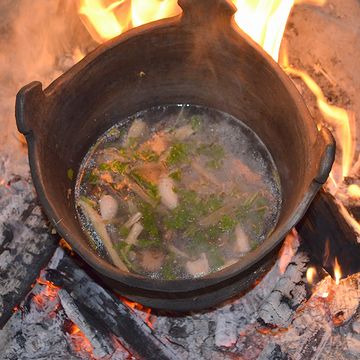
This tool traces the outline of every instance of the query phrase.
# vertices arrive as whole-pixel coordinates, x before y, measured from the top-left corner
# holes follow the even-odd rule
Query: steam
[[[6,180],[13,174],[27,175],[28,171],[26,149],[16,128],[14,110],[16,94],[21,87],[32,81],[37,80],[42,82],[44,88],[62,73],[80,59],[80,54],[86,52],[86,47],[93,46],[89,36],[80,21],[77,14],[76,2],[72,0],[10,0],[0,2],[0,101],[0,177]],[[79,44],[85,44],[80,50]]]

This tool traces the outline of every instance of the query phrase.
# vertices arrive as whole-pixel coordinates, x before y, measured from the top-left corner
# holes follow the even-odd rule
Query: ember
[[[81,331],[79,327],[76,324],[72,323],[68,332],[71,342],[70,342],[74,352],[79,354],[86,353],[86,357],[89,359],[96,359],[93,355],[93,347],[90,342],[86,337]]]

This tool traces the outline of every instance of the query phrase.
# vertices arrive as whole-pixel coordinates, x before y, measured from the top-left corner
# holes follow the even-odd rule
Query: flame
[[[88,357],[86,358],[94,359],[93,354],[93,347],[91,343],[88,339],[80,329],[75,323],[72,323],[72,324],[69,331],[68,332],[70,336],[71,340],[71,344],[74,351],[78,353],[87,353]]]
[[[149,22],[180,14],[181,10],[176,0],[79,0],[79,14],[90,34],[96,42],[101,43],[118,35],[131,28],[145,24]],[[327,0],[231,0],[238,9],[234,17],[236,24],[277,61],[279,57],[279,51],[288,18],[294,5],[305,3],[318,6],[324,6]],[[290,66],[285,46],[283,46],[284,50],[280,63],[285,71],[290,75],[301,78],[316,98],[317,105],[325,120],[334,129],[338,145],[341,150],[341,174],[335,173],[335,166],[330,175],[327,185],[334,196],[342,188],[338,185],[351,174],[355,151],[354,141],[356,137],[355,128],[355,113],[343,108],[330,104],[318,84],[305,72]],[[347,190],[347,194],[353,198],[360,198],[360,186],[354,185]],[[353,225],[357,230],[360,225],[353,219]],[[352,220],[350,214],[348,220]],[[319,129],[322,124],[318,124]]]
[[[126,0],[114,1],[105,7],[103,0],[81,0],[79,10],[85,25],[94,40],[100,43],[104,41],[112,38],[133,27],[139,26],[149,22],[180,14],[181,10],[177,3],[177,0]],[[244,31],[277,61],[278,59],[280,46],[287,20],[295,0],[231,0],[238,9],[235,15],[235,20],[239,27]],[[312,0],[311,3],[323,4],[325,0]]]
[[[307,281],[309,284],[313,284],[315,277],[317,273],[315,267],[312,267],[312,266],[308,268],[306,272],[306,277]]]
[[[235,20],[239,27],[245,32],[264,49],[267,53],[273,57],[275,61],[278,61],[280,47],[287,20],[291,10],[294,4],[294,0],[233,0],[234,3],[238,10],[235,15]]]
[[[151,312],[151,308],[146,307],[136,302],[134,302],[120,296],[119,295],[120,300],[126,305],[133,310],[137,310],[146,313],[145,319],[144,320],[147,325],[152,329],[154,329],[154,326]]]
[[[114,2],[108,6],[104,6],[102,0],[81,0],[80,4],[79,13],[81,15],[85,15],[82,18],[85,25],[91,36],[93,37],[95,41],[100,42],[110,39],[121,33],[126,29],[127,25],[127,21],[121,24],[118,20],[114,12],[115,9],[125,2],[122,0]]]
[[[355,137],[354,130],[351,125],[355,122],[355,117],[354,113],[328,103],[320,87],[308,74],[301,70],[293,68],[289,64],[286,48],[285,47],[281,61],[281,65],[286,73],[302,79],[302,80],[316,97],[318,107],[321,112],[328,123],[335,128],[337,138],[342,150],[342,178],[348,177],[354,158],[355,148],[352,138]],[[334,180],[334,175],[332,175],[332,176]]]
[[[133,27],[139,26],[149,22],[176,15],[182,11],[175,0],[126,0],[114,1],[107,6],[104,5],[104,0],[80,0],[79,13],[88,31],[95,41],[101,43],[114,37]]]
[[[353,184],[349,186],[347,190],[348,192],[348,194],[351,198],[358,199],[360,198],[360,186],[356,185],[357,184]]]
[[[342,275],[340,266],[338,262],[338,260],[335,256],[334,270],[334,274],[336,285],[339,285],[340,281]]]

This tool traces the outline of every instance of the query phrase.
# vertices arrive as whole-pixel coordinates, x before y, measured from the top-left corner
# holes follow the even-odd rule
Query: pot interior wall
[[[279,171],[283,195],[283,205],[278,225],[284,224],[301,200],[312,179],[306,179],[306,167],[311,167],[309,149],[316,135],[306,137],[311,127],[299,112],[298,107],[280,78],[263,56],[235,32],[210,34],[204,32],[193,33],[185,27],[159,27],[142,35],[135,31],[122,41],[115,40],[91,62],[74,69],[64,84],[61,78],[44,91],[48,97],[47,116],[36,132],[45,135],[38,137],[45,139],[38,147],[42,164],[50,164],[41,169],[50,202],[56,202],[61,216],[69,232],[82,238],[84,245],[88,243],[80,228],[75,215],[73,191],[71,197],[67,196],[69,188],[73,190],[74,182],[67,178],[67,168],[73,168],[76,174],[83,157],[101,133],[120,120],[136,112],[156,105],[188,103],[212,107],[228,113],[241,120],[256,132],[268,148],[274,159]]]

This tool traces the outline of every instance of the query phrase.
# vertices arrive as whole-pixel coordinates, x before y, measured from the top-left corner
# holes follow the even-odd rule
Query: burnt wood
[[[65,296],[69,297],[73,300],[66,303],[71,305],[72,311],[78,311],[90,326],[94,329],[99,329],[100,333],[114,334],[129,351],[130,353],[138,358],[152,360],[174,360],[179,357],[172,351],[171,346],[168,342],[157,337],[153,331],[138,315],[115,296],[113,292],[108,291],[96,282],[83,270],[79,266],[77,262],[68,255],[65,254],[57,265],[55,269],[48,269],[46,278],[62,288],[62,291],[67,291],[60,296]]]
[[[9,182],[0,187],[0,328],[2,328],[12,314],[14,309],[23,299],[28,292],[38,276],[41,269],[46,266],[57,246],[58,240],[57,236],[52,235],[45,216],[42,212],[37,200],[31,181],[17,176],[12,178]]]
[[[337,258],[342,271],[343,277],[353,274],[360,271],[360,245],[357,240],[357,235],[354,230],[347,222],[342,215],[334,197],[322,189],[316,196],[305,215],[296,228],[303,242],[304,250],[308,253],[311,260],[324,268],[332,275],[335,262],[335,257]]]

